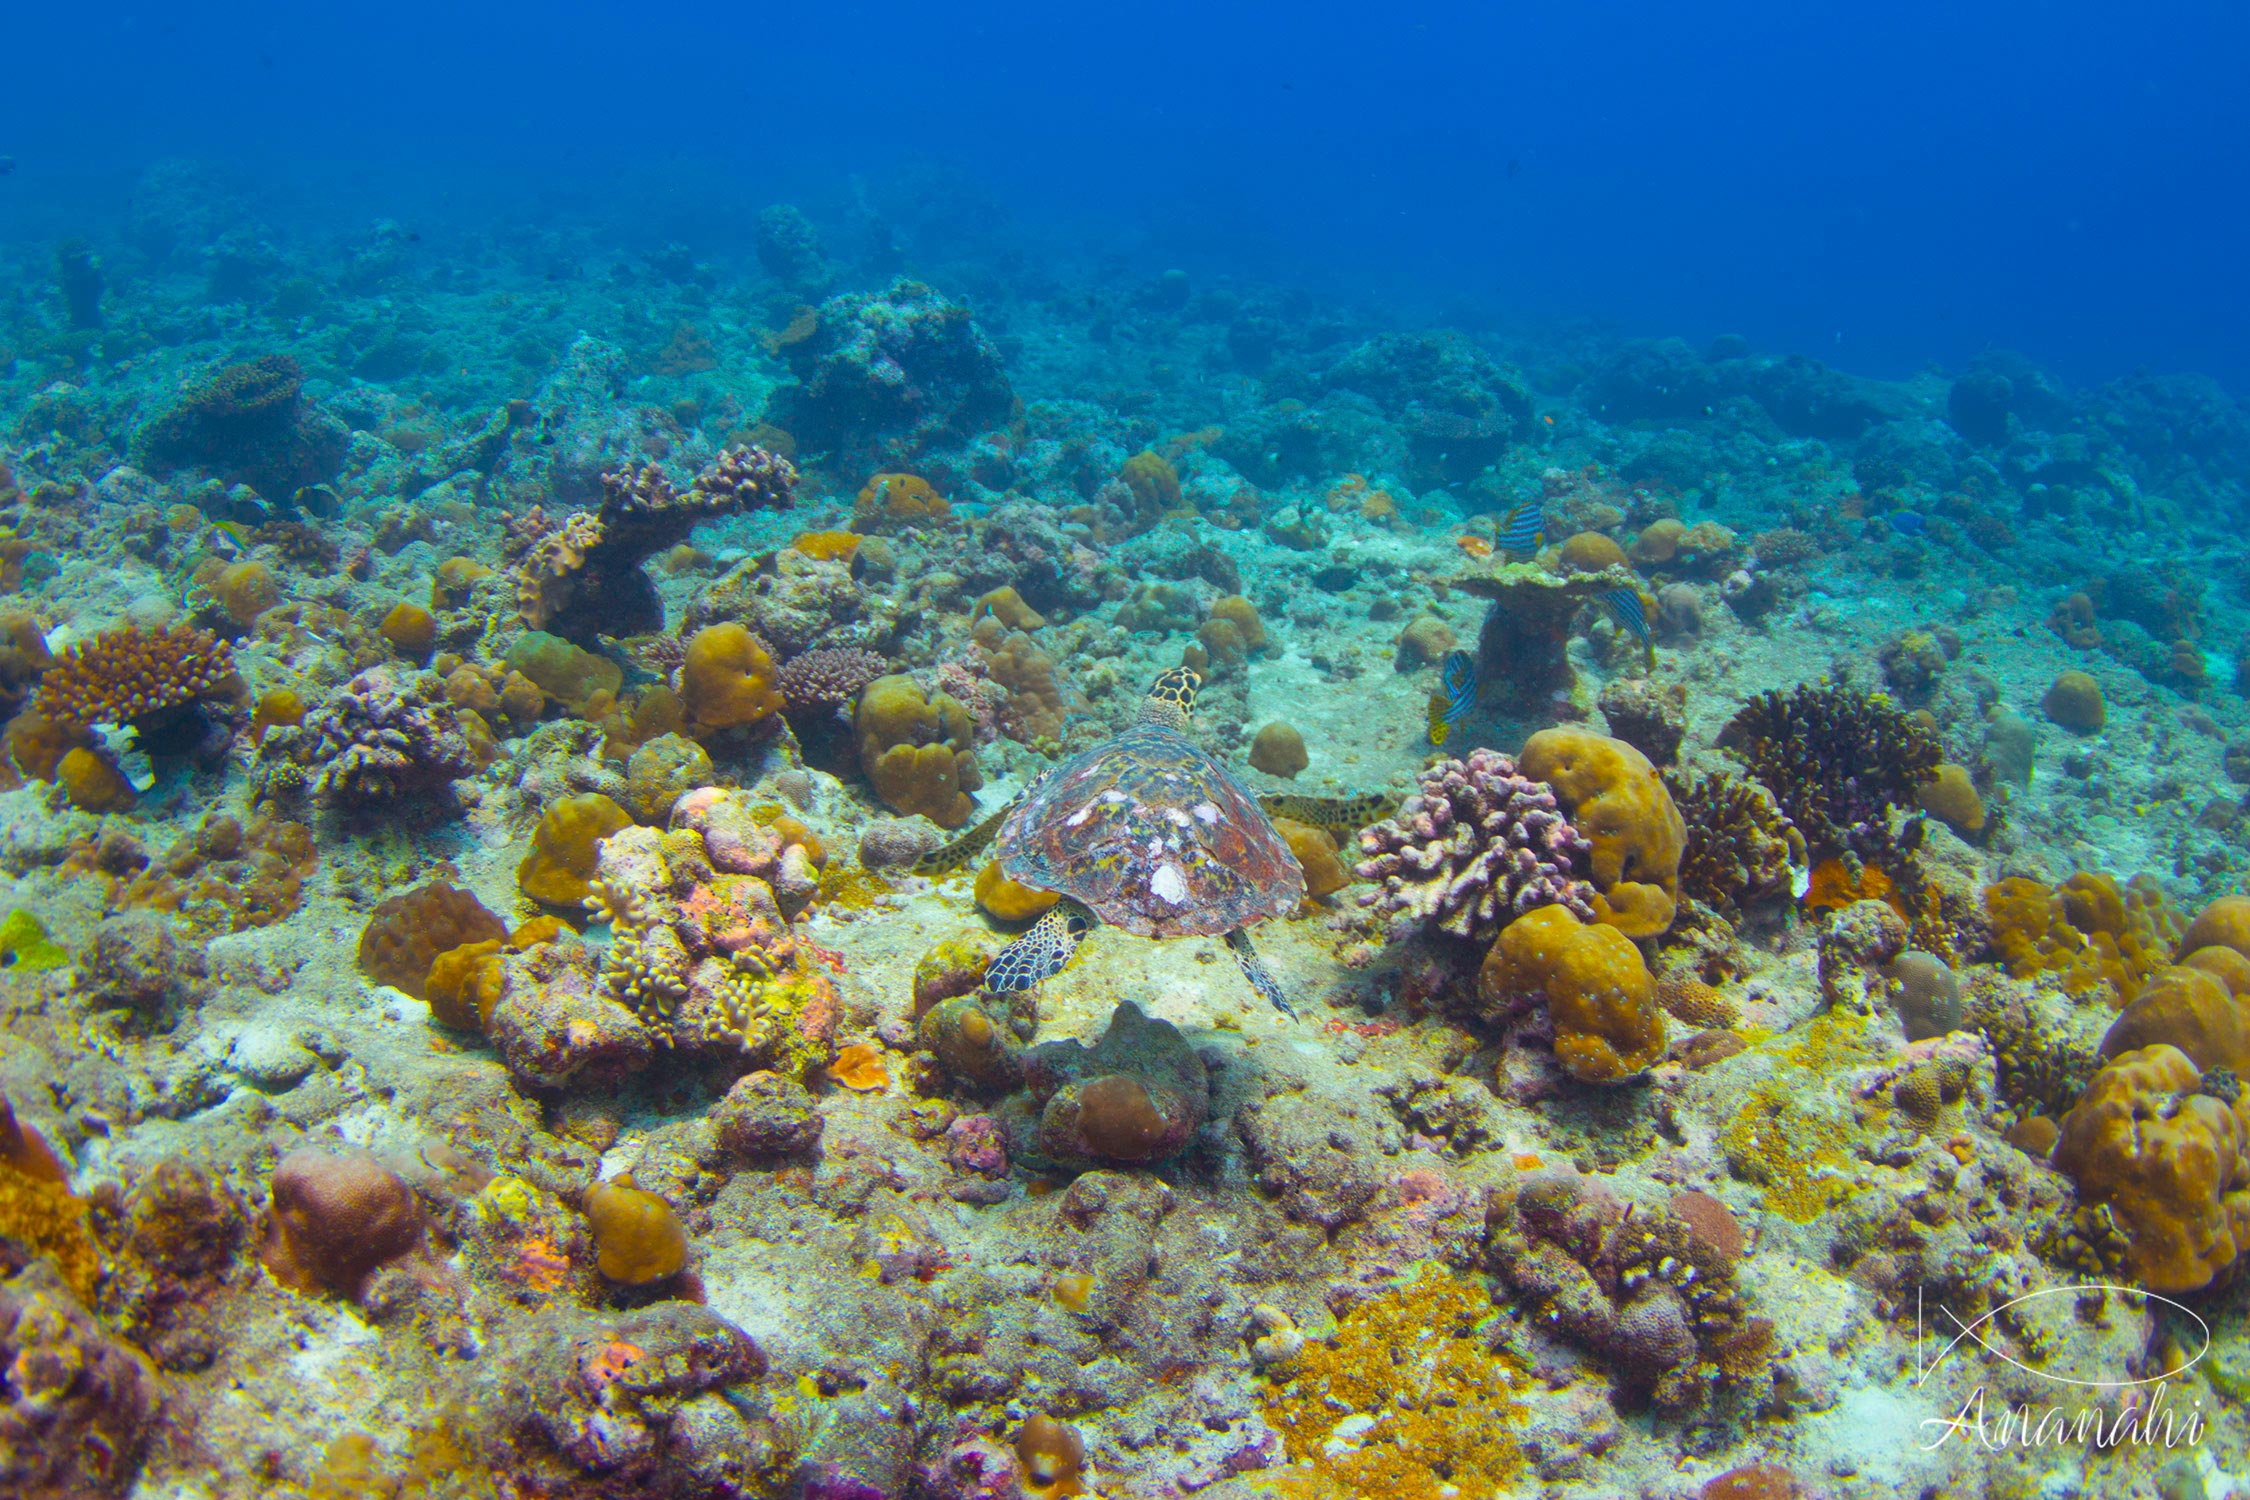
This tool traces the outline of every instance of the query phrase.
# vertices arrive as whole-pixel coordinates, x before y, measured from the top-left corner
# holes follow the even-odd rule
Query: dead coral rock
[[[42,1259],[0,1282],[0,1401],[0,1494],[35,1500],[90,1500],[127,1492],[138,1473],[162,1399],[153,1370],[132,1347],[109,1333],[80,1303],[52,1265]]]
[[[1025,1078],[1035,1101],[1042,1105],[1040,1143],[1045,1152],[1062,1162],[1140,1164],[1169,1157],[1182,1150],[1209,1115],[1209,1085],[1203,1061],[1172,1023],[1149,1018],[1130,1001],[1118,1004],[1103,1036],[1090,1048],[1073,1040],[1042,1043],[1025,1054]]]
[[[1829,1004],[1865,1011],[1884,995],[1884,968],[1905,952],[1909,933],[1904,919],[1886,902],[1862,899],[1843,908],[1833,915],[1819,937],[1818,972],[1823,995]]]
[[[657,1042],[637,1015],[611,997],[602,985],[598,958],[582,943],[543,944],[508,958],[508,977],[502,997],[487,1019],[488,1034],[514,1078],[529,1088],[556,1090],[574,1086],[596,1088],[612,1086],[650,1065]]]
[[[1658,767],[1673,765],[1686,730],[1686,688],[1678,683],[1661,686],[1644,678],[1616,679],[1603,689],[1598,704],[1612,735],[1641,752]]]
[[[1332,1231],[1365,1215],[1391,1175],[1390,1156],[1404,1146],[1399,1127],[1384,1113],[1299,1092],[1250,1101],[1241,1109],[1236,1122],[1262,1190],[1273,1196],[1289,1216]]]
[[[803,1155],[816,1149],[825,1126],[809,1090],[792,1078],[761,1069],[737,1080],[709,1116],[719,1147],[730,1156],[754,1160]]]
[[[705,1306],[671,1300],[616,1317],[553,1311],[519,1332],[501,1375],[500,1409],[514,1414],[518,1471],[557,1493],[612,1493],[621,1476],[630,1476],[632,1495],[716,1495],[725,1474],[746,1472],[760,1446],[749,1422],[720,1392],[754,1384],[768,1371],[767,1356],[752,1337]]]
[[[96,1007],[127,1009],[152,1022],[175,1016],[201,994],[209,967],[201,949],[180,943],[166,917],[154,911],[128,911],[102,921],[79,959],[77,971],[80,991]]]

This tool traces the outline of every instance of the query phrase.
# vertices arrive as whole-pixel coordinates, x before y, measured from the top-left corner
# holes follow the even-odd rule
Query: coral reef
[[[1423,927],[1481,944],[1491,941],[1514,917],[1541,905],[1559,904],[1591,920],[1597,893],[1574,874],[1590,858],[1591,846],[1562,814],[1554,789],[1520,772],[1514,760],[1481,748],[1464,760],[1449,758],[1421,774],[1417,789],[1395,814],[1361,833],[1358,878],[1377,882],[1380,889],[1362,894],[1358,901],[1383,917],[1397,938]]]
[[[1646,1070],[1663,1057],[1668,1039],[1664,1011],[1658,1003],[1657,987],[1638,951],[1617,927],[1605,924],[1585,925],[1569,908],[1555,904],[1524,913],[1504,928],[1480,969],[1476,983],[1480,1000],[1504,1013],[1519,998],[1534,997],[1545,1000],[1556,1057],[1573,1078],[1590,1083],[1616,1083]]]
[[[1590,846],[1587,863],[1596,892],[1595,918],[1634,938],[1655,936],[1670,927],[1676,910],[1677,873],[1686,833],[1684,822],[1648,757],[1622,741],[1574,730],[1552,729],[1534,734],[1518,756],[1523,775],[1550,784],[1575,827]]]
[[[1908,849],[1894,834],[1889,822],[1893,810],[1915,806],[1919,788],[1935,776],[1942,752],[1933,734],[1880,697],[1845,684],[1768,692],[1752,700],[1729,721],[1720,741],[1775,797],[1816,858],[1846,853],[1878,866],[1902,865]]]
[[[968,823],[976,806],[972,795],[984,782],[975,754],[973,721],[965,705],[943,692],[930,699],[911,677],[893,674],[869,683],[860,696],[855,718],[860,764],[884,804],[901,814],[923,814],[944,828],[958,828]]]

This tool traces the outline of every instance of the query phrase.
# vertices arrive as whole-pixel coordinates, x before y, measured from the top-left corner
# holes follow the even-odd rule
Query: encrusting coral
[[[2159,885],[2138,876],[2121,888],[2113,878],[2101,872],[2080,872],[2051,888],[2025,877],[2008,877],[1989,886],[1982,895],[1993,954],[2018,978],[2048,977],[2077,999],[2104,996],[2114,1008],[2129,1004],[2148,977],[2168,964],[2180,939],[2180,925]]]
[[[1481,747],[1464,759],[1445,760],[1421,773],[1418,786],[1395,815],[1361,832],[1358,877],[1379,884],[1358,900],[1386,919],[1395,939],[1422,927],[1479,943],[1489,942],[1517,915],[1543,905],[1560,904],[1591,920],[1596,892],[1575,874],[1590,856],[1590,846],[1562,812],[1553,788],[1519,771],[1516,761]]]

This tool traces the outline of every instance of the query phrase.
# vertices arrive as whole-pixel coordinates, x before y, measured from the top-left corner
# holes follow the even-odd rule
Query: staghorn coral
[[[2114,1009],[2129,1005],[2146,979],[2170,962],[2181,928],[2160,887],[2140,876],[2120,888],[2112,877],[2100,872],[2079,872],[2051,889],[2038,881],[2012,876],[1985,888],[1983,902],[1992,953],[2017,978],[2049,977],[2075,999],[2105,998]]]
[[[480,758],[461,713],[442,696],[442,683],[429,674],[404,681],[384,667],[359,674],[327,697],[300,725],[269,729],[260,756],[270,769],[285,764],[313,774],[316,791],[333,806],[366,814],[406,801],[449,805],[455,780],[474,773]]]
[[[1524,775],[1549,783],[1590,849],[1587,863],[1596,889],[1595,918],[1635,938],[1656,936],[1669,928],[1676,911],[1677,872],[1685,836],[1685,824],[1647,756],[1621,740],[1570,729],[1547,729],[1531,736],[1518,758]]]
[[[1770,1363],[1773,1329],[1768,1320],[1750,1314],[1734,1278],[1742,1232],[1722,1204],[1701,1195],[1682,1195],[1655,1211],[1620,1201],[1602,1186],[1574,1174],[1554,1173],[1532,1177],[1511,1193],[1496,1195],[1487,1212],[1485,1262],[1548,1327],[1606,1358],[1619,1388],[1674,1413],[1702,1405],[1718,1387],[1756,1380]]]
[[[1844,684],[1770,691],[1749,702],[1729,721],[1719,740],[1774,796],[1815,856],[1850,855],[1894,870],[1904,866],[1907,849],[1889,828],[1892,810],[1914,807],[1920,786],[1935,776],[1942,752],[1933,733],[1880,696]]]
[[[737,445],[723,451],[682,492],[655,463],[603,474],[603,499],[596,513],[576,512],[551,526],[542,516],[536,524],[545,528],[521,555],[516,576],[518,610],[527,625],[572,639],[591,640],[598,634],[620,636],[662,628],[662,606],[641,566],[648,557],[684,542],[698,524],[746,510],[787,509],[793,505],[798,474],[791,461],[761,446]]]
[[[1615,926],[1584,924],[1565,906],[1549,906],[1525,913],[1503,930],[1480,969],[1476,986],[1481,1000],[1501,1014],[1525,998],[1544,999],[1553,1028],[1555,1055],[1572,1077],[1588,1083],[1615,1083],[1641,1073],[1663,1058],[1668,1033],[1656,983],[1633,945]]]
[[[1491,941],[1512,918],[1541,905],[1560,904],[1590,921],[1596,892],[1574,874],[1588,858],[1591,847],[1563,815],[1553,788],[1521,773],[1511,758],[1481,747],[1464,760],[1448,759],[1422,772],[1417,789],[1393,816],[1360,833],[1361,859],[1355,873],[1380,885],[1358,899],[1385,918],[1395,939],[1422,927],[1482,944]]]
[[[244,691],[227,644],[188,624],[179,624],[157,632],[129,624],[70,647],[45,671],[30,710],[55,724],[85,727],[120,725],[133,728],[145,745],[187,725],[202,704],[232,704]]]
[[[864,687],[889,672],[889,661],[877,652],[856,648],[821,648],[795,656],[780,667],[779,684],[786,710],[791,714],[808,715],[832,712],[852,703]]]
[[[2232,1281],[2250,1244],[2250,1127],[2239,1094],[2231,1101],[2210,1092],[2211,1080],[2176,1048],[2162,1044],[2120,1054],[2102,1068],[2064,1119],[2052,1159],[2077,1183],[2082,1198],[2123,1234],[2122,1269],[2149,1290],[2164,1293],[2193,1292]]]
[[[1807,866],[1808,852],[1803,839],[1762,785],[1722,772],[1693,777],[1667,772],[1666,785],[1685,822],[1685,834],[1678,870],[1678,892],[1682,899],[1703,903],[1732,922],[1749,910],[1787,904],[1795,872]]]

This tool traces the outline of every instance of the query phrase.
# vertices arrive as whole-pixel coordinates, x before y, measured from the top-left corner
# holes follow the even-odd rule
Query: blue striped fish
[[[1542,505],[1535,501],[1527,501],[1512,508],[1498,519],[1495,529],[1495,549],[1509,556],[1534,554],[1543,541],[1545,521]]]
[[[1617,619],[1619,623],[1639,640],[1645,651],[1650,669],[1654,669],[1655,655],[1652,634],[1649,625],[1642,596],[1636,588],[1621,587],[1606,592],[1601,597],[1601,601]]]
[[[1465,650],[1453,650],[1443,660],[1440,689],[1429,696],[1429,739],[1433,746],[1443,746],[1453,725],[1466,715],[1474,705],[1476,693],[1476,668],[1473,656]]]

